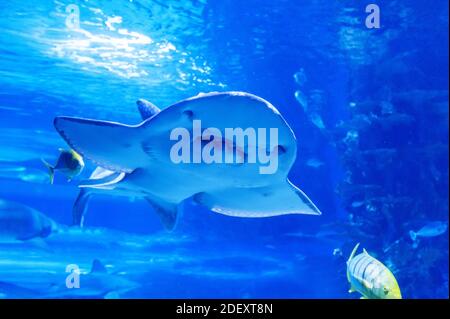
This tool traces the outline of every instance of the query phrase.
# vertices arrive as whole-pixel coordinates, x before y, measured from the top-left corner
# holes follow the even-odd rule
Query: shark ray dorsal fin
[[[106,267],[98,259],[94,259],[92,263],[91,272],[92,273],[106,273]]]
[[[366,255],[370,256],[368,252],[367,252],[365,248],[363,248],[363,253]]]
[[[157,106],[148,101],[143,99],[139,99],[136,103],[138,107],[139,112],[143,121],[144,121],[150,118],[161,111]]]

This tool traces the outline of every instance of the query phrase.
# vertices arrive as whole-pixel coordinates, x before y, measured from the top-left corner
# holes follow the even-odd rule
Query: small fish
[[[311,158],[307,160],[306,165],[311,167],[314,168],[319,168],[324,165],[324,162],[321,161],[315,158]]]
[[[307,78],[305,70],[302,67],[300,70],[293,75],[294,79],[294,80],[299,86],[303,86],[307,81]]]
[[[297,90],[294,95],[298,103],[300,104],[306,114],[308,111],[308,103],[307,96],[299,90]]]
[[[343,255],[342,250],[339,248],[335,248],[333,251],[333,256],[338,257],[342,257]]]
[[[319,114],[315,113],[309,115],[309,118],[314,125],[321,130],[325,130],[326,128],[321,116]]]
[[[354,130],[349,130],[351,131],[348,131],[345,137],[344,139],[343,137],[343,142],[348,146],[357,144],[357,143],[359,139],[359,134],[358,132]]]
[[[396,279],[390,270],[386,266],[376,259],[368,254],[364,248],[362,253],[355,256],[355,254],[359,246],[359,242],[354,248],[347,262],[347,278],[351,286],[349,293],[357,291],[363,295],[362,299],[402,299],[401,292]]]
[[[48,169],[50,179],[50,183],[53,184],[55,171],[59,171],[67,176],[69,181],[74,177],[80,174],[84,167],[84,162],[82,157],[78,153],[73,150],[68,151],[63,149],[59,149],[60,155],[57,161],[56,165],[53,166],[48,163],[42,159],[42,161]]]
[[[351,207],[356,208],[362,207],[365,203],[365,201],[356,201],[351,203]]]
[[[431,222],[422,227],[419,231],[415,232],[411,230],[409,233],[410,236],[413,241],[416,241],[418,237],[435,237],[444,234],[447,230],[448,226],[448,222],[436,221],[435,222]]]

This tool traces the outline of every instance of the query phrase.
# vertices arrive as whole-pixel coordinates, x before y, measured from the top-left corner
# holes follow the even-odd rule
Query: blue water
[[[309,1],[227,0],[33,1],[8,0],[0,2],[0,201],[20,204],[18,211],[31,207],[58,223],[61,230],[44,238],[22,239],[2,237],[7,224],[0,224],[0,259],[0,298],[105,297],[146,298],[360,298],[359,293],[349,294],[345,261],[357,242],[393,271],[405,298],[448,298],[448,230],[413,242],[408,234],[436,220],[448,224],[448,1],[376,1],[381,11],[381,29],[368,29],[365,25],[367,1]],[[58,173],[52,186],[40,158],[56,163],[59,148],[68,148],[53,126],[55,116],[75,116],[135,124],[141,121],[134,102],[143,97],[161,108],[197,94],[212,91],[246,91],[262,97],[275,105],[297,136],[298,154],[288,178],[305,191],[322,212],[322,216],[294,215],[255,219],[231,217],[214,213],[191,202],[183,203],[183,213],[174,232],[165,231],[154,211],[143,199],[103,195],[92,196],[83,228],[71,227],[73,203],[78,193],[78,182],[89,177],[95,166],[87,160],[85,171],[71,182]],[[86,274],[96,258],[108,268],[101,280],[82,281],[79,289],[66,289],[67,265],[75,264]],[[81,28],[73,30],[67,22],[69,4],[79,6]],[[294,95],[298,90],[307,102],[307,108]],[[305,75],[297,83],[293,76],[299,71]]]

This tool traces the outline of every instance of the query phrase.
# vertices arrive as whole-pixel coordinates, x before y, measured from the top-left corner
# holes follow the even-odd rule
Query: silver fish
[[[347,262],[347,278],[351,286],[349,292],[353,292],[357,291],[363,295],[362,299],[400,299],[402,298],[399,286],[396,279],[390,270],[386,266],[376,259],[368,254],[365,248],[361,254],[355,255],[359,246],[359,242],[354,248]]]
[[[409,233],[410,236],[413,241],[416,241],[418,237],[435,237],[444,234],[447,230],[448,226],[448,222],[436,221],[428,223],[419,230],[416,232],[411,230]]]

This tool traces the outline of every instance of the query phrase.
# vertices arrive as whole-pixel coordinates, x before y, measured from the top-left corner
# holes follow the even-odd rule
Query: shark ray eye
[[[189,110],[185,110],[184,112],[183,110],[183,114],[188,117],[188,119],[192,120],[194,115],[193,111]]]
[[[278,154],[281,154],[279,155],[286,153],[287,150],[285,149],[287,148],[281,145],[278,145],[277,148]]]

